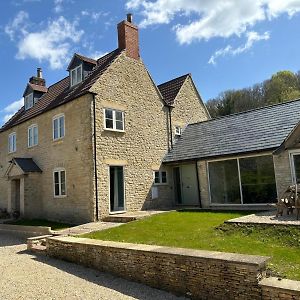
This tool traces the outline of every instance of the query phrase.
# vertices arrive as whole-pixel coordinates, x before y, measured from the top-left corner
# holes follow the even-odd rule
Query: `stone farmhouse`
[[[17,211],[23,216],[29,218],[40,218],[73,223],[80,223],[103,219],[111,214],[150,209],[158,209],[182,206],[222,209],[265,209],[275,202],[288,185],[300,180],[300,100],[292,101],[211,120],[207,110],[194,84],[190,73],[157,86],[153,81],[140,56],[137,26],[132,23],[132,16],[128,15],[126,20],[118,24],[118,48],[97,60],[75,54],[68,67],[69,76],[48,87],[39,68],[36,76],[30,78],[24,93],[24,106],[0,129],[0,207],[12,212]]]
[[[24,92],[24,105],[0,130],[0,208],[19,213],[26,218],[40,218],[75,223],[80,223],[102,219],[111,214],[162,207],[172,206],[171,187],[171,176],[162,164],[162,160],[188,124],[208,120],[209,115],[194,84],[190,74],[182,76],[160,85],[156,86],[140,57],[139,46],[138,27],[132,23],[132,16],[128,15],[126,20],[118,24],[118,48],[97,60],[75,54],[68,67],[69,76],[48,87],[39,68],[36,76],[31,77]]]

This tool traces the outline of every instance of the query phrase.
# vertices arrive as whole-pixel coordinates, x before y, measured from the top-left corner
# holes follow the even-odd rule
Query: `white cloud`
[[[27,28],[28,26],[29,16],[27,12],[23,11],[20,11],[12,21],[6,25],[4,30],[6,34],[10,37],[11,40],[14,40],[16,35],[20,33],[24,35],[27,33],[26,27]]]
[[[44,61],[48,61],[52,69],[58,69],[63,67],[69,57],[72,44],[79,42],[83,34],[83,30],[79,30],[77,22],[69,22],[68,20],[61,16],[55,20],[48,22],[47,27],[42,30],[30,33],[28,20],[29,18],[28,14],[24,12],[20,12],[13,21],[6,26],[6,33],[13,39],[17,36],[18,44],[17,42],[18,50],[16,58],[21,59],[31,58],[36,59],[40,62]],[[36,29],[39,26],[35,26]]]
[[[268,40],[270,37],[270,33],[266,32],[260,35],[256,32],[252,31],[246,34],[247,38],[247,40],[245,44],[236,48],[234,48],[230,45],[229,45],[224,48],[217,50],[210,58],[208,62],[209,63],[215,65],[216,63],[216,59],[220,57],[223,57],[227,55],[231,55],[234,56],[242,53],[247,51],[252,48],[253,44],[259,41],[264,40]]]
[[[8,121],[24,104],[24,98],[21,98],[21,99],[14,102],[13,102],[7,106],[2,110],[0,112],[1,114],[5,114],[4,115],[2,119],[2,120],[4,123]]]
[[[143,16],[140,26],[145,27],[157,24],[164,24],[175,23],[172,27],[180,44],[189,44],[195,41],[208,40],[215,38],[228,38],[234,36],[241,38],[247,35],[247,43],[243,46],[239,47],[235,49],[230,45],[223,49],[218,50],[211,59],[212,64],[215,58],[228,54],[235,55],[246,51],[251,48],[254,43],[259,40],[266,40],[270,37],[262,34],[262,38],[257,40],[261,36],[257,35],[253,35],[253,27],[260,22],[270,20],[284,14],[293,17],[296,13],[300,12],[300,0],[243,0],[241,1],[231,0],[136,0],[127,0],[126,5],[127,8],[138,12]]]

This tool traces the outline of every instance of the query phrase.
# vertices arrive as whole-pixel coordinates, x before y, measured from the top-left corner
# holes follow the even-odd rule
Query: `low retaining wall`
[[[298,281],[287,280],[285,279],[279,280],[276,278],[264,278],[260,283],[260,285],[262,289],[262,296],[263,300],[295,300],[300,299],[300,282]]]
[[[47,251],[50,256],[76,263],[114,274],[118,276],[154,287],[172,292],[176,294],[185,295],[193,299],[239,299],[248,300],[261,299],[261,289],[259,282],[265,275],[267,257],[195,250],[135,244],[111,242],[69,237],[52,237],[47,239]]]
[[[21,225],[5,224],[0,224],[0,231],[4,231],[8,232],[9,231],[22,233],[36,235],[43,235],[52,234],[51,227],[35,226],[25,226]]]

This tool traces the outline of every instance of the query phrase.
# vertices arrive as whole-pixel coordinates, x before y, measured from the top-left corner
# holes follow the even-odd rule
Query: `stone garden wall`
[[[157,288],[165,290],[194,299],[239,299],[248,300],[261,299],[261,289],[259,282],[265,275],[267,257],[216,252],[154,246],[102,241],[69,237],[54,237],[47,239],[47,251],[50,256],[76,263],[102,271],[111,273],[121,277]]]

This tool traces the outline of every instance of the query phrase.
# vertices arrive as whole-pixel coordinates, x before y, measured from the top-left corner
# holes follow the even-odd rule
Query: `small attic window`
[[[75,68],[71,70],[70,71],[71,87],[76,85],[80,83],[81,81],[82,83],[82,65],[80,65]]]
[[[31,108],[32,106],[33,108],[34,101],[33,97],[33,93],[29,93],[31,94],[26,95],[24,101],[25,110],[27,110]]]

